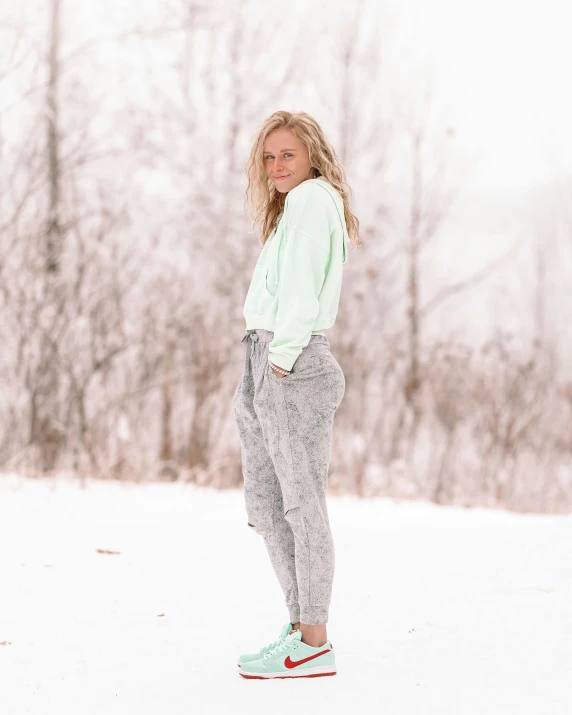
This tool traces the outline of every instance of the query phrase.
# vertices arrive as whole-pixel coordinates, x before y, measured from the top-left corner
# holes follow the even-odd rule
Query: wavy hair
[[[332,146],[327,140],[320,126],[311,116],[304,112],[292,113],[285,111],[277,111],[266,119],[256,137],[246,166],[247,184],[245,209],[261,232],[263,246],[282,215],[287,194],[277,191],[273,183],[266,173],[264,165],[263,152],[266,138],[275,129],[282,128],[290,130],[307,148],[311,165],[314,169],[314,179],[323,176],[342,196],[346,225],[351,243],[357,247],[362,245],[359,235],[359,221],[350,209],[349,198],[352,192],[345,179],[345,172]]]

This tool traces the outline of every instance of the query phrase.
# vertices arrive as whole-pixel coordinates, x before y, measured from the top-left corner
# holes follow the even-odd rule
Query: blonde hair
[[[301,141],[308,151],[315,178],[322,176],[339,192],[343,201],[345,221],[351,243],[357,247],[362,245],[359,235],[359,221],[350,209],[349,200],[351,190],[345,179],[345,172],[331,144],[327,141],[321,128],[311,116],[304,112],[292,113],[285,111],[276,111],[264,122],[253,144],[246,168],[247,182],[245,210],[259,228],[262,235],[262,245],[266,243],[283,212],[287,194],[277,191],[265,171],[263,155],[265,139],[274,130],[280,128],[288,129]]]

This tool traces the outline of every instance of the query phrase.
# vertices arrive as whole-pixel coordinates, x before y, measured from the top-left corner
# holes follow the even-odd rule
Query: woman
[[[317,122],[307,114],[278,111],[265,122],[254,143],[247,167],[247,194],[263,233],[263,245],[244,304],[246,352],[244,371],[233,397],[233,410],[241,441],[244,494],[249,527],[263,537],[274,570],[283,590],[290,618],[277,640],[253,654],[239,656],[240,675],[253,678],[306,677],[336,674],[334,653],[326,631],[334,570],[334,547],[327,513],[326,494],[334,414],[345,393],[345,377],[331,350],[324,331],[335,323],[349,241],[359,245],[357,218],[350,212],[343,169]]]

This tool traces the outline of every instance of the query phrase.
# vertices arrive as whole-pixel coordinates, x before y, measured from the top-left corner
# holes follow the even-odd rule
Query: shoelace
[[[263,656],[267,653],[276,648],[281,644],[285,637],[284,636],[280,636],[277,640],[270,644],[262,648],[262,652]]]
[[[284,651],[284,649],[290,647],[291,643],[292,642],[286,643],[286,638],[282,638],[280,643],[275,646],[270,648],[262,657],[266,659],[272,657],[278,653]]]

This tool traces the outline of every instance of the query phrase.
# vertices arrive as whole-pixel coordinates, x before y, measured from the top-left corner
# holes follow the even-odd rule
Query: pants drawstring
[[[246,333],[241,342],[246,341],[246,348],[245,359],[244,374],[250,374],[250,360],[252,356],[254,348],[254,343],[258,341],[259,337],[256,333],[252,332],[253,333]]]

